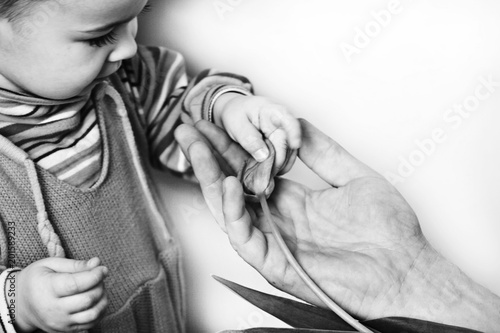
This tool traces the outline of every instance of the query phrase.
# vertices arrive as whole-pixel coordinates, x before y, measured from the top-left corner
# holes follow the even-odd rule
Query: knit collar
[[[66,116],[70,116],[67,112],[72,113],[80,111],[90,98],[91,92],[81,96],[77,96],[69,99],[59,100],[49,99],[37,96],[15,92],[0,88],[0,123],[14,123],[37,124],[49,122],[53,121],[55,116],[56,118],[62,113],[66,113]]]

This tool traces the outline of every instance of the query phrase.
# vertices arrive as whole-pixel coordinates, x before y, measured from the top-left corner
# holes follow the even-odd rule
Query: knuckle
[[[279,128],[278,128],[269,135],[269,140],[274,143],[282,142],[286,142],[286,132],[283,130]]]
[[[288,113],[287,108],[284,106],[283,105],[272,102],[269,101],[268,103],[264,105],[262,109],[265,111],[270,112],[271,112],[280,116]]]
[[[86,295],[83,300],[82,302],[82,306],[86,309],[90,308],[95,302],[95,297],[94,297],[91,295]]]
[[[68,326],[63,323],[55,319],[47,319],[46,322],[46,326],[52,330],[55,331],[63,331],[67,330]]]
[[[74,271],[78,271],[82,268],[83,264],[83,262],[79,260],[73,260],[73,267]]]
[[[74,293],[78,291],[78,284],[76,280],[73,275],[69,274],[68,273],[66,280],[64,284],[64,289],[66,293],[70,294]]]
[[[45,325],[49,328],[55,330],[57,325],[57,323],[52,319],[49,318],[45,320]]]
[[[254,96],[248,96],[248,98],[244,100],[246,101],[244,102],[254,105],[258,105],[262,106],[267,104],[271,102],[270,101],[267,97],[262,96],[258,96],[252,95]]]
[[[280,114],[284,117],[290,115],[290,113],[286,107],[282,105],[278,104],[273,104],[274,109]]]
[[[254,136],[249,135],[244,137],[243,137],[241,141],[241,145],[250,149],[256,149],[260,148],[260,142],[263,140]]]

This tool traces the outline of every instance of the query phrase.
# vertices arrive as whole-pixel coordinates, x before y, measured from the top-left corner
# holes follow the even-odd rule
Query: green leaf
[[[371,328],[376,329],[384,333],[399,333],[403,332],[408,333],[482,333],[478,331],[456,326],[447,325],[439,323],[403,317],[386,317],[362,322],[367,326]]]
[[[339,330],[343,332],[355,332],[355,330],[334,313],[326,309],[321,308],[308,304],[299,302],[289,299],[263,293],[240,285],[216,276],[212,276],[219,282],[231,290],[257,307],[281,320],[292,327],[299,328],[299,330],[289,330],[266,328],[247,330],[243,332],[251,333],[274,332],[338,332]],[[475,330],[405,317],[387,317],[361,322],[375,332],[386,333],[482,333]],[[238,331],[227,331],[228,333]]]
[[[349,331],[354,331],[351,326],[346,323],[334,313],[328,310],[284,298],[262,293],[216,276],[213,276],[216,280],[224,285],[234,292],[242,297],[252,304],[281,320],[292,327],[318,329],[340,330]]]
[[[237,331],[233,330],[218,332],[221,333],[239,333],[243,332],[248,333],[352,333],[353,331],[326,330],[310,329],[303,329],[275,328],[251,328],[253,329],[249,329],[242,331]]]

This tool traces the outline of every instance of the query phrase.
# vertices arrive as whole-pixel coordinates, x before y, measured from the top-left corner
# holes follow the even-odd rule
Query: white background
[[[281,102],[297,115],[308,119],[363,161],[384,175],[397,176],[395,184],[416,211],[426,236],[437,249],[475,279],[500,295],[500,155],[499,151],[500,133],[500,2],[493,0],[411,0],[389,1],[359,0],[353,1],[311,0],[169,0],[152,2],[153,11],[142,18],[139,39],[142,43],[168,46],[185,54],[191,75],[205,68],[215,68],[245,75],[253,82],[257,93]],[[215,332],[222,329],[280,325],[278,321],[242,301],[211,279],[212,273],[260,290],[273,291],[263,279],[239,259],[229,246],[227,239],[210,216],[195,186],[173,179],[163,179],[159,183],[185,250],[190,322],[190,330],[196,332]],[[325,186],[302,166],[298,165],[288,177],[319,187]],[[452,107],[466,103],[471,110],[460,117]],[[499,82],[488,91],[481,80]],[[429,144],[436,130],[442,142]],[[428,142],[423,149],[417,143]],[[479,90],[482,101],[475,97]]]

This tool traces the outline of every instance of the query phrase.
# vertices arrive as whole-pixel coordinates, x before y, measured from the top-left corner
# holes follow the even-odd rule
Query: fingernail
[[[257,162],[261,162],[265,160],[268,156],[269,154],[269,150],[266,148],[262,148],[260,149],[254,153],[254,157]]]
[[[99,263],[99,259],[96,257],[95,257],[88,260],[87,265],[87,266],[92,267],[97,267]]]

